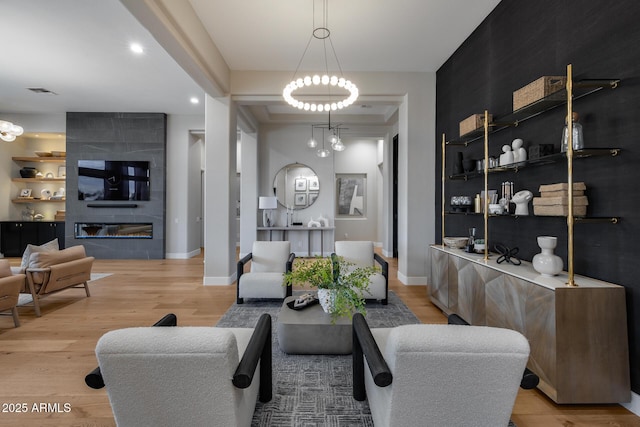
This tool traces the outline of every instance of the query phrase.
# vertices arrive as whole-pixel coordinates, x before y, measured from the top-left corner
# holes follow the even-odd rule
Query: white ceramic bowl
[[[463,248],[467,245],[468,239],[467,237],[444,237],[443,240],[444,244],[449,247],[459,249]]]

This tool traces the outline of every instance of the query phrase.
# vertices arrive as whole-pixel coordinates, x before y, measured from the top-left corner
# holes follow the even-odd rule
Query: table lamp
[[[274,225],[271,219],[271,210],[277,208],[277,197],[264,197],[260,196],[259,199],[259,209],[263,209],[263,225],[266,227],[270,227]]]

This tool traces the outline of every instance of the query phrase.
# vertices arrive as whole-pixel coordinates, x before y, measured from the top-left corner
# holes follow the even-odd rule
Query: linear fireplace
[[[75,223],[74,231],[76,239],[153,239],[153,223]]]

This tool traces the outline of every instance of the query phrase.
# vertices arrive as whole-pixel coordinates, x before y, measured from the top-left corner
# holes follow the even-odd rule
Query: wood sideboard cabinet
[[[482,256],[439,245],[431,245],[431,274],[428,290],[430,300],[447,314],[455,313],[471,324],[506,328],[518,331],[529,340],[531,350],[528,367],[540,377],[539,389],[557,403],[570,404],[618,403],[631,401],[625,290],[622,286],[580,276],[575,277],[576,287],[566,286],[567,272],[553,277],[543,277],[532,268],[531,263],[523,261],[520,266],[496,262],[497,254],[485,262]]]
[[[57,238],[61,249],[64,249],[65,239],[65,223],[61,221],[2,221],[0,224],[0,251],[6,257],[21,257],[28,243],[29,244],[40,245]]]

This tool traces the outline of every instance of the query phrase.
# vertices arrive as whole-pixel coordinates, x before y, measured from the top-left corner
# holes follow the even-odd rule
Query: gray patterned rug
[[[273,399],[267,403],[258,402],[251,426],[302,426],[306,427],[321,426],[345,427],[352,426],[374,426],[367,401],[359,402],[352,398],[351,363],[351,355],[289,355],[281,351],[278,345],[275,323],[282,301],[249,300],[245,299],[245,303],[241,305],[234,304],[224,315],[216,325],[222,327],[253,327],[261,313],[271,314],[273,325]],[[393,292],[389,292],[389,302],[387,307],[375,302],[367,304],[367,321],[371,327],[390,327],[421,322],[416,317]]]
[[[241,305],[234,304],[223,316],[216,326],[223,327],[253,327],[261,314],[266,313],[271,314],[273,326],[273,399],[266,403],[257,402],[252,422],[253,427],[273,426],[282,427],[346,427],[365,426],[372,427],[373,423],[367,401],[359,402],[352,397],[352,369],[351,355],[288,355],[280,350],[275,325],[282,301],[247,300]],[[391,327],[407,324],[421,323],[418,319],[394,293],[389,291],[389,302],[387,306],[375,303],[367,303],[367,321],[371,327]],[[517,427],[511,421],[508,427]]]

